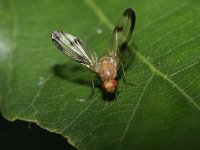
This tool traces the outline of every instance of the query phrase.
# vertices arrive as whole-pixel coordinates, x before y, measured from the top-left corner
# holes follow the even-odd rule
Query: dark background
[[[49,149],[69,150],[77,150],[69,144],[68,145],[67,140],[60,135],[53,133],[51,133],[46,130],[39,127],[35,124],[21,121],[18,120],[13,122],[10,122],[6,120],[0,115],[0,142],[1,150],[12,150],[17,149],[24,150]]]

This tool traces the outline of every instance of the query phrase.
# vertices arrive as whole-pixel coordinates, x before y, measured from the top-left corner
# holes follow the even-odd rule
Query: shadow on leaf
[[[65,64],[56,64],[52,69],[55,75],[58,77],[63,79],[74,83],[83,85],[92,86],[91,76],[92,76],[90,72],[86,69],[88,68],[84,68],[79,65]]]
[[[52,67],[52,69],[55,75],[60,78],[64,80],[70,81],[70,82],[78,84],[83,85],[89,86],[91,88],[91,92],[87,99],[90,99],[94,94],[94,90],[92,86],[92,76],[96,77],[93,79],[95,88],[100,88],[101,83],[100,82],[101,80],[91,73],[87,68],[80,66],[80,64],[56,64],[56,65]]]

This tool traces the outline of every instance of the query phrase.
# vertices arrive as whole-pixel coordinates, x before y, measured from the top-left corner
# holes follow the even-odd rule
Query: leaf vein
[[[23,110],[21,111],[19,116],[20,116],[27,110],[32,107],[33,107],[33,108],[35,111],[35,116],[37,114],[37,110],[35,106],[34,105],[37,99],[40,95],[41,92],[44,87],[45,83],[50,80],[50,78],[54,75],[50,74],[44,81],[43,84],[42,84],[33,98],[29,106]]]
[[[146,89],[150,83],[153,78],[154,74],[152,72],[152,74],[147,81],[142,91],[137,103],[136,104],[135,109],[133,109],[133,111],[129,119],[128,120],[127,124],[122,135],[120,139],[120,146],[119,146],[121,150],[121,148],[122,144],[127,133],[129,129],[130,125],[134,118],[139,105],[146,90]]]
[[[88,106],[83,109],[70,123],[64,128],[63,127],[62,132],[69,128],[83,113],[88,110],[88,109],[96,100],[98,96],[99,95],[95,96],[94,94],[94,98],[92,101],[91,99],[91,101],[88,105]],[[92,97],[90,98],[92,99]]]
[[[198,61],[196,62],[191,64],[175,72],[168,76],[170,76],[171,77],[181,72],[194,66],[200,63],[200,61]]]
[[[147,28],[161,20],[171,15],[182,8],[183,7],[188,3],[186,1],[184,2],[179,6],[168,12],[162,15],[156,19],[153,19],[155,20],[147,24],[143,27],[139,29],[139,30],[134,33],[134,35],[136,35],[143,31]]]
[[[200,37],[200,34],[197,34],[196,36],[186,40],[180,43],[174,47],[170,49],[164,53],[156,57],[157,58],[162,57],[160,56],[164,56],[170,53],[174,50],[182,46],[191,42],[195,40],[199,37]]]
[[[157,44],[158,42],[166,37],[171,34],[177,31],[182,30],[190,24],[193,23],[191,21],[173,30],[169,31],[164,34],[163,33],[160,37],[156,38],[158,39],[156,40],[150,44],[144,47],[144,49],[150,48],[151,47]]]

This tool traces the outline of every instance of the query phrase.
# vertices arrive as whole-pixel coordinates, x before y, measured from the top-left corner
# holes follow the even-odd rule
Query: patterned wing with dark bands
[[[110,52],[109,52],[111,56],[118,56],[122,50],[123,51],[126,48],[131,37],[134,29],[136,16],[135,17],[135,12],[130,7],[123,12],[123,14],[117,24],[114,28],[112,33],[111,40]]]
[[[63,53],[72,59],[78,62],[96,72],[98,72],[97,68],[97,64],[98,62],[97,57],[95,52],[87,48],[84,42],[78,38],[74,36],[67,33],[64,33],[60,31],[56,31],[51,34],[52,41],[57,48]]]

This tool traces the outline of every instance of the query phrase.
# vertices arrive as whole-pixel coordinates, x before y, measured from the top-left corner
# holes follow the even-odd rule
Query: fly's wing
[[[111,40],[111,45],[109,54],[112,56],[119,56],[122,51],[126,48],[130,39],[132,35],[133,30],[134,30],[136,16],[135,18],[135,12],[130,7],[123,12],[123,14],[117,24],[113,30]]]
[[[72,59],[78,62],[96,72],[98,72],[97,67],[97,57],[94,51],[92,51],[86,47],[85,43],[83,41],[76,37],[67,33],[64,33],[60,31],[54,31],[51,36],[53,44],[63,53],[68,56]]]

